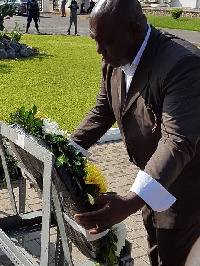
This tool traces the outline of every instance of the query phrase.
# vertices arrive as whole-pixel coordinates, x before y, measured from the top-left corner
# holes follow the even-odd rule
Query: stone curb
[[[110,141],[115,141],[123,139],[121,137],[121,136],[119,128],[112,128],[110,129],[106,132],[104,136],[102,136],[100,140],[99,139],[98,143],[102,143]]]

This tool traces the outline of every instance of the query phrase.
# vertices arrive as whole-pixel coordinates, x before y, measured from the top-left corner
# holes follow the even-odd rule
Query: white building
[[[172,7],[176,7],[191,8],[200,8],[200,0],[172,0],[172,2],[170,6]]]
[[[150,4],[152,7],[161,6],[159,7],[164,6],[172,7],[183,8],[194,8],[192,9],[200,8],[200,0],[141,0],[140,3]]]
[[[40,1],[41,8],[43,12],[52,12],[59,11],[61,6],[61,0],[38,0],[39,3]],[[90,4],[90,0],[76,0],[79,6],[78,14],[79,13],[84,13],[84,11],[87,12],[87,10]],[[71,1],[72,0],[68,0],[66,4],[66,13],[69,14],[69,10],[68,6],[70,5]],[[93,1],[97,2],[94,0],[93,0]]]
[[[200,8],[200,0],[140,0],[141,3],[149,4],[154,7],[159,6],[165,6],[183,8],[189,8],[196,9]],[[41,5],[41,8],[43,12],[52,12],[59,11],[60,9],[61,4],[61,0],[39,0]],[[78,14],[79,13],[83,13],[84,10],[86,13],[89,6],[90,0],[76,0],[79,6]],[[71,1],[72,0],[68,0],[67,4],[66,5],[66,12],[68,15],[69,11],[68,6],[70,5]],[[95,0],[94,0],[95,2],[97,1]]]

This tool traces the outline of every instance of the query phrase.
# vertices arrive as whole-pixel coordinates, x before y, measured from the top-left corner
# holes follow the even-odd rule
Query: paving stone
[[[132,252],[134,255],[134,249],[139,247],[139,246],[135,241],[131,241],[132,248]],[[129,241],[131,240],[127,237],[127,238]]]
[[[147,251],[148,246],[146,237],[139,237],[141,238],[137,238],[135,242],[141,247],[143,248]]]
[[[132,252],[135,257],[141,257],[146,255],[146,250],[141,247],[138,247],[134,248],[134,250]]]
[[[145,262],[143,263],[147,263],[144,265],[148,264],[146,265],[150,265],[150,263],[148,255],[145,255],[140,258]]]
[[[135,258],[134,261],[134,266],[144,266],[151,265],[145,261],[141,258]]]
[[[38,198],[35,197],[33,198],[28,198],[26,202],[27,205],[31,205],[40,204],[41,206],[41,200],[37,197]]]

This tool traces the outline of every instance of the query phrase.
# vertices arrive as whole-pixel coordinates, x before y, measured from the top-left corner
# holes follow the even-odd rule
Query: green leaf
[[[74,164],[76,166],[80,166],[81,164],[81,162],[79,161],[75,161]]]
[[[89,201],[91,205],[94,205],[94,197],[88,193],[87,193]]]
[[[25,112],[25,107],[23,105],[20,109],[20,111],[23,115]]]
[[[110,249],[109,255],[110,265],[114,265],[114,263],[116,260],[116,255],[114,254],[112,249]]]
[[[66,158],[64,154],[62,155],[58,157],[57,156],[56,165],[58,168],[59,166],[63,165],[64,161],[66,163],[68,163],[68,159]]]
[[[55,163],[56,166],[59,167],[63,164],[57,159]]]
[[[31,113],[33,112],[29,113],[29,118],[30,120],[34,120],[34,115]]]
[[[29,116],[29,112],[27,110],[24,114],[24,115],[27,119]]]
[[[35,104],[32,109],[33,113],[34,116],[37,112],[37,108]]]

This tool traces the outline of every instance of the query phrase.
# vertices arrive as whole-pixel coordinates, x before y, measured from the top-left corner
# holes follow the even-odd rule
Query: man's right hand
[[[126,198],[121,197],[117,195],[104,195],[95,199],[95,204],[104,205],[100,210],[81,214],[76,214],[74,217],[80,225],[87,229],[91,229],[89,234],[95,234],[100,233],[108,229],[115,224],[123,221],[129,216],[139,210],[145,203],[138,195],[130,191]]]

